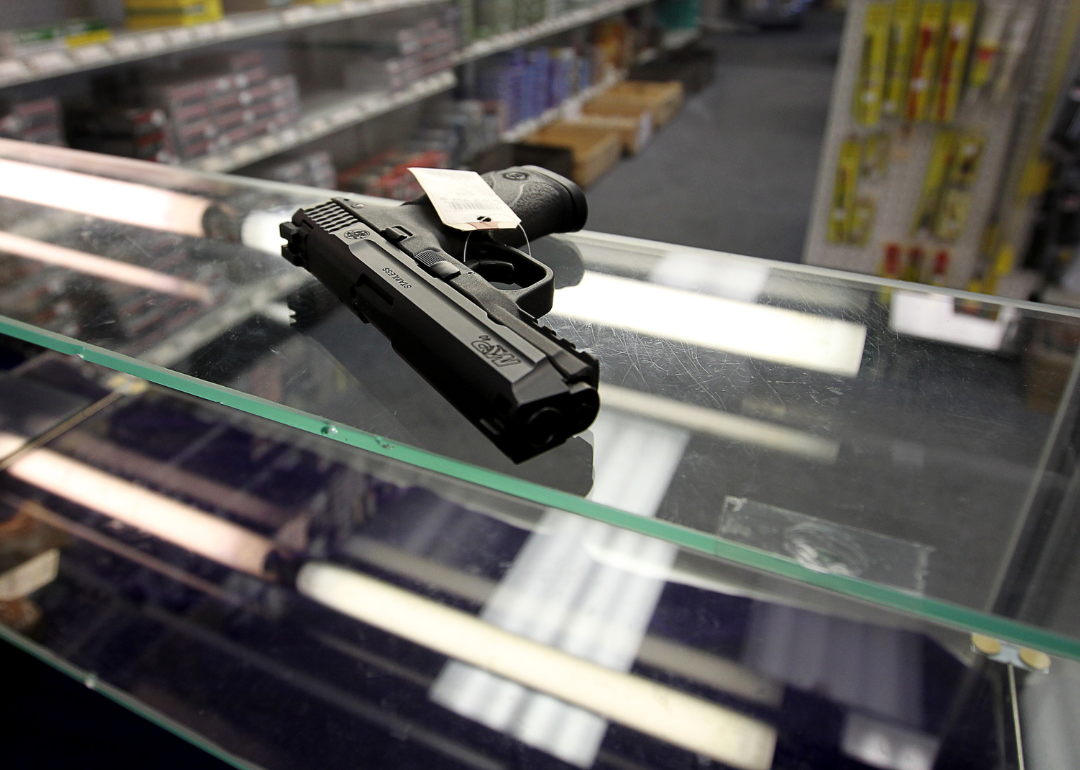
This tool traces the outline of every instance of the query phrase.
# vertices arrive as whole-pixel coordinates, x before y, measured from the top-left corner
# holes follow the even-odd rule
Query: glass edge
[[[560,509],[742,565],[749,568],[833,592],[964,631],[978,632],[1080,661],[1080,642],[1060,634],[958,605],[852,577],[816,571],[781,556],[745,545],[724,541],[713,535],[662,520],[638,516],[565,492],[458,461],[371,434],[288,407],[183,374],[162,369],[130,357],[81,342],[0,315],[0,332],[199,398],[398,461],[543,506]]]
[[[914,283],[798,262],[782,262],[770,259],[588,230],[561,235],[571,240],[628,249],[660,258],[674,251],[698,253],[749,262],[774,269],[875,286],[937,294],[1065,317],[1080,318],[1080,309],[970,292],[965,290]],[[0,139],[0,156],[51,167],[69,167],[72,160],[93,170],[75,169],[83,173],[102,173],[103,164],[119,171],[129,169],[143,173],[151,172],[163,181],[169,177],[176,177],[174,184],[181,184],[182,176],[191,176],[233,186],[289,193],[302,198],[345,197],[383,206],[400,205],[400,201],[297,185],[232,174],[205,171],[72,149],[33,144],[16,140]]]
[[[240,770],[263,770],[260,766],[244,760],[205,738],[200,734],[117,687],[97,678],[93,672],[87,672],[64,659],[52,651],[0,623],[0,642],[6,642],[86,687],[100,694],[125,709],[147,720],[193,746]]]
[[[1080,318],[1080,309],[1056,305],[972,292],[960,289],[912,282],[815,265],[809,265],[798,262],[784,262],[771,259],[676,244],[668,244],[651,240],[587,230],[564,234],[560,236],[584,245],[596,245],[636,251],[659,259],[671,253],[693,253],[752,263],[773,270],[793,272],[852,283],[866,284],[876,287],[885,287],[923,293],[936,294],[989,304],[993,304],[1052,315]]]

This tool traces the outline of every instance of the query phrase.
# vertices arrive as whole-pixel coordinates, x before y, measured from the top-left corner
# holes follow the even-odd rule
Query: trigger
[[[469,262],[468,266],[477,273],[487,280],[503,283],[512,283],[514,278],[515,269],[513,263],[503,260],[482,259]]]

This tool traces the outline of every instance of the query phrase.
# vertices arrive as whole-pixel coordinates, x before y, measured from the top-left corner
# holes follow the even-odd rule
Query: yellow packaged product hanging
[[[934,235],[947,242],[955,241],[961,234],[966,224],[972,200],[972,188],[977,177],[985,144],[985,138],[981,131],[964,131],[957,135],[934,226]]]
[[[827,231],[828,243],[843,244],[848,242],[849,225],[853,216],[860,164],[862,147],[859,139],[852,137],[842,142],[837,166],[834,190],[829,213],[829,221]]]
[[[930,91],[936,77],[939,49],[946,16],[946,3],[942,0],[925,0],[921,6],[914,44],[908,89],[903,117],[907,120],[912,121],[925,119],[930,103]]]
[[[890,26],[892,15],[892,2],[871,2],[867,8],[864,24],[863,44],[854,104],[854,116],[857,123],[867,126],[875,126],[880,122],[882,101],[888,56]]]
[[[975,48],[968,75],[968,87],[973,90],[981,89],[989,83],[997,61],[1007,20],[1013,4],[1004,2],[992,2],[985,7]]]
[[[948,176],[956,143],[956,132],[951,130],[939,130],[935,137],[912,227],[913,236],[923,230],[932,231],[937,218],[937,211]]]
[[[951,122],[955,115],[972,38],[977,11],[977,3],[973,0],[953,0],[950,7],[942,46],[941,59],[938,76],[932,96],[931,118],[938,122]]]
[[[882,102],[882,114],[887,117],[895,117],[901,113],[907,92],[909,73],[919,9],[919,0],[896,0],[891,21],[888,60],[886,68],[886,78]]]

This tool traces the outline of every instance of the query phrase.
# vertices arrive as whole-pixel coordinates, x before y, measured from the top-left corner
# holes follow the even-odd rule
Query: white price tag
[[[49,51],[25,58],[33,69],[39,72],[53,72],[70,68],[71,63],[66,54],[62,51]]]
[[[112,58],[105,46],[98,44],[90,44],[73,49],[69,52],[71,57],[80,64],[97,64],[108,61]]]
[[[167,47],[167,42],[165,36],[161,33],[147,33],[142,36],[142,42],[146,51],[151,52],[155,52],[163,50]]]
[[[473,230],[512,229],[517,227],[521,220],[510,208],[476,172],[445,169],[421,168],[409,168],[432,202],[443,223],[450,227],[464,231]]]
[[[170,45],[179,47],[183,47],[191,44],[195,39],[195,33],[190,29],[182,28],[169,30],[164,33],[167,38]]]
[[[299,6],[283,12],[282,16],[287,24],[301,24],[308,20],[315,15],[315,9],[310,6]]]
[[[140,53],[141,47],[136,38],[128,37],[115,39],[109,46],[117,56],[124,57],[134,56]]]
[[[26,65],[21,61],[14,59],[0,60],[0,81],[15,80],[29,76],[30,72]]]

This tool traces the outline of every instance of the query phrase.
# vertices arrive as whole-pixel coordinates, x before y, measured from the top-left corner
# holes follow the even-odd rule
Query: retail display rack
[[[848,11],[804,255],[806,263],[993,293],[1027,293],[1013,274],[1029,227],[1025,191],[1039,171],[1032,158],[1050,127],[1042,117],[1060,97],[1074,53],[1077,8],[1066,0],[851,0]]]
[[[189,52],[223,43],[310,27],[441,2],[441,0],[342,0],[334,4],[299,5],[279,10],[254,11],[229,15],[222,19],[192,26],[129,32],[110,33],[108,40],[69,47],[0,58],[0,88],[17,85],[110,66],[140,61],[173,53]]]
[[[407,88],[395,91],[364,92],[326,99],[321,105],[306,110],[299,122],[275,133],[260,137],[222,152],[202,157],[183,164],[202,171],[227,172],[235,170],[272,156],[301,146],[345,128],[379,116],[453,88],[457,81],[452,71],[444,71],[410,84]]]
[[[268,0],[262,10],[235,11],[194,25],[123,31],[95,20],[60,21],[38,40],[38,29],[0,33],[0,136],[53,143],[68,141],[78,148],[172,163],[203,171],[245,173],[304,184],[330,185],[339,168],[338,187],[349,177],[372,177],[364,159],[383,157],[387,142],[426,133],[426,140],[406,142],[412,149],[430,140],[431,132],[467,122],[477,141],[464,141],[475,150],[490,141],[516,142],[557,120],[578,116],[584,103],[627,76],[627,68],[692,43],[699,29],[666,28],[650,5],[694,0],[575,0],[540,5],[529,0],[350,0],[282,5]],[[521,67],[551,51],[550,81],[516,80]],[[632,26],[593,40],[608,22],[634,10]],[[301,162],[320,166],[325,173],[299,178],[284,169]],[[205,94],[191,96],[192,79],[205,79]],[[482,120],[459,100],[485,104]],[[123,0],[125,12],[137,13],[143,0]],[[502,86],[502,67],[512,68],[513,87]],[[415,165],[413,157],[392,157],[390,165]],[[222,76],[234,83],[217,90],[211,81]],[[538,105],[533,97],[537,87],[550,94]],[[382,116],[389,129],[367,126]],[[112,102],[113,90],[135,89]],[[234,2],[232,7],[252,8],[257,2]],[[159,145],[147,141],[156,131],[163,137]],[[561,57],[573,48],[569,70]],[[492,108],[501,127],[492,132]],[[450,155],[452,165],[470,156]],[[122,0],[109,0],[118,14]],[[402,108],[423,104],[422,112]],[[71,103],[80,105],[72,119]]]

